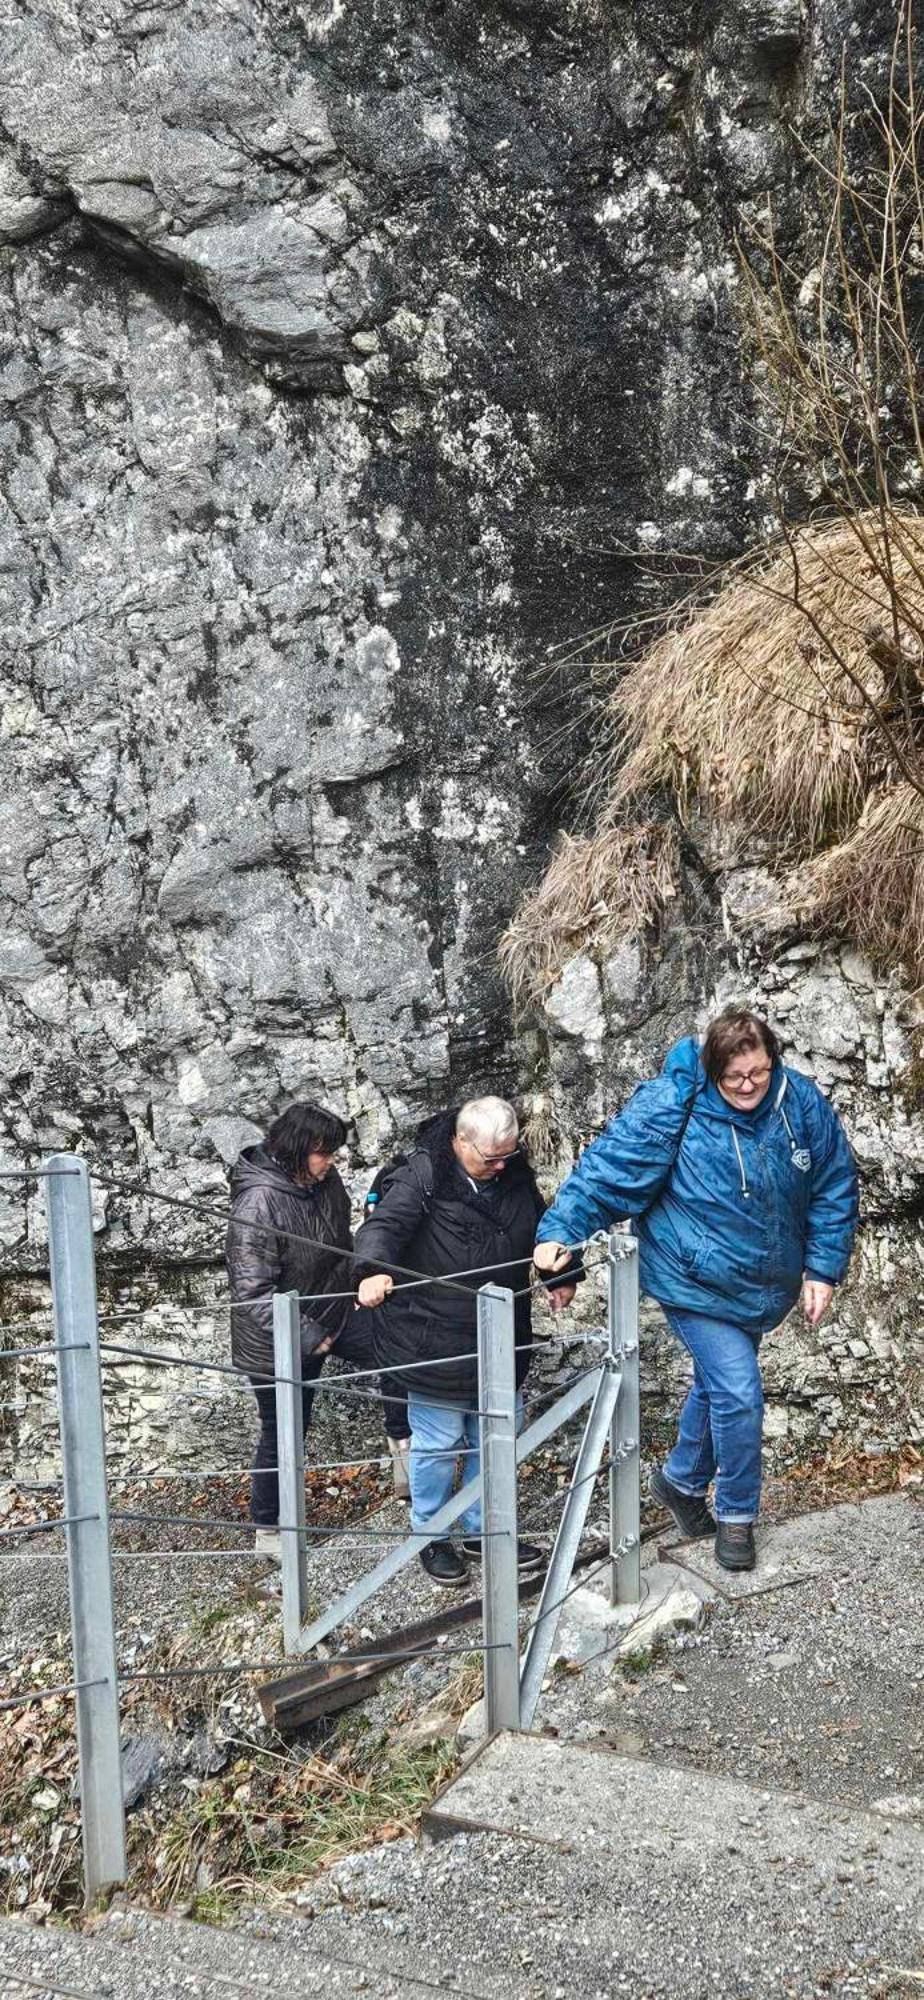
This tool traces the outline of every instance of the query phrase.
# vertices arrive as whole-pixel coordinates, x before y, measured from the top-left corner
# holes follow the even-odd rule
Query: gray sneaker
[[[272,1561],[281,1565],[281,1536],[278,1527],[258,1527],[255,1532],[254,1549],[256,1555]]]
[[[392,1463],[394,1496],[398,1499],[410,1500],[409,1463],[410,1437],[400,1439],[388,1438],[388,1448]]]
[[[655,1468],[650,1475],[649,1491],[653,1499],[671,1514],[684,1539],[705,1539],[716,1534],[716,1522],[703,1496],[688,1495],[671,1484],[661,1469]]]

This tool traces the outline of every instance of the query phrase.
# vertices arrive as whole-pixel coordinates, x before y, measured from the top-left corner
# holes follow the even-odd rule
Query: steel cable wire
[[[97,1522],[101,1518],[99,1514],[85,1514],[76,1516],[66,1516],[55,1518],[44,1518],[39,1521],[12,1528],[0,1530],[0,1540],[6,1540],[17,1536],[41,1533],[90,1522]]]
[[[219,1312],[247,1309],[253,1306],[271,1304],[277,1293],[269,1292],[244,1300],[235,1300],[228,1296],[207,1302],[195,1301],[181,1302],[169,1299],[158,1299],[146,1306],[134,1307],[123,1312],[103,1314],[98,1318],[98,1325],[111,1325],[143,1319],[149,1313],[162,1310],[186,1317],[200,1314],[206,1316]],[[296,1294],[299,1304],[356,1299],[355,1287],[352,1291]],[[447,1274],[447,1278],[456,1278],[510,1268],[511,1259],[501,1265],[473,1267],[471,1271]],[[548,1289],[540,1277],[521,1288],[513,1289],[514,1300],[533,1292],[539,1294]],[[430,1283],[446,1282],[436,1276],[395,1285],[389,1296]],[[583,1274],[602,1268],[607,1259],[586,1260],[582,1258]],[[0,1326],[0,1333],[20,1330],[15,1323],[8,1327]],[[27,1322],[21,1324],[28,1328]]]
[[[306,1245],[319,1252],[332,1253],[341,1261],[358,1265],[368,1265],[370,1260],[360,1252],[339,1246],[328,1238],[308,1236],[237,1218],[230,1209],[226,1212],[206,1208],[190,1199],[170,1195],[157,1189],[134,1187],[119,1179],[99,1173],[87,1162],[90,1176],[99,1186],[128,1194],[139,1200],[157,1200],[210,1220],[284,1241]],[[376,1266],[378,1274],[398,1276],[420,1284],[438,1284],[470,1294],[474,1288],[457,1283],[458,1274],[437,1275],[424,1273],[395,1263]],[[520,1264],[531,1264],[531,1253],[522,1257],[508,1259],[498,1266],[473,1268],[467,1275],[476,1276],[482,1270],[511,1269]],[[580,1244],[562,1246],[572,1255],[580,1255],[586,1245],[601,1239],[602,1232],[597,1232]],[[306,1295],[313,1298],[335,1298],[337,1294]],[[569,1282],[566,1273],[557,1274],[559,1283]],[[235,1305],[246,1305],[248,1301],[234,1301]],[[352,1292],[338,1296],[354,1297]]]
[[[28,1705],[36,1701],[46,1701],[50,1699],[72,1695],[89,1688],[107,1685],[104,1677],[56,1685],[48,1688],[39,1688],[25,1691],[20,1694],[0,1699],[0,1712]]]
[[[426,1657],[449,1657],[508,1649],[505,1642],[484,1643],[473,1640],[466,1645],[454,1646],[411,1647],[384,1652],[324,1654],[319,1660],[308,1663],[318,1665],[379,1663],[386,1671],[389,1664]],[[212,1677],[226,1673],[250,1673],[279,1672],[286,1667],[286,1658],[278,1657],[274,1660],[259,1662],[239,1661],[201,1667],[158,1670],[132,1670],[119,1673],[118,1679],[125,1684],[149,1681],[182,1680]]]
[[[526,1640],[553,1612],[558,1609],[579,1589],[587,1584],[604,1569],[609,1566],[612,1559],[609,1554],[583,1572],[578,1582],[551,1604],[543,1608],[526,1627],[523,1636]]]
[[[91,1342],[49,1343],[41,1343],[17,1349],[0,1349],[0,1361],[16,1358],[42,1358],[47,1355],[90,1350]]]
[[[253,1533],[256,1523],[231,1518],[206,1516],[187,1516],[159,1511],[119,1510],[110,1510],[110,1521],[199,1527]],[[403,1541],[430,1537],[426,1530],[392,1529],[368,1529],[317,1524],[306,1525],[273,1523],[273,1532],[328,1538],[346,1538]],[[505,1530],[488,1531],[492,1536],[504,1534]]]
[[[107,1361],[107,1355],[145,1360],[155,1365],[188,1367],[231,1376],[249,1383],[252,1379],[248,1371],[233,1364],[212,1362],[193,1356],[171,1354],[158,1350],[128,1347],[122,1343],[100,1342],[102,1366],[121,1366],[121,1360]],[[379,1394],[341,1385],[338,1377],[332,1377],[324,1381],[313,1381],[269,1372],[256,1378],[262,1387],[280,1383],[302,1388],[308,1386],[314,1393],[319,1387],[326,1386],[347,1396],[376,1404],[384,1402],[402,1405],[406,1399],[385,1392]],[[459,1414],[473,1417],[494,1416],[498,1412],[475,1410],[459,1410]],[[457,1410],[459,1405],[434,1403],[434,1407]]]
[[[593,1470],[576,1481],[570,1480],[546,1501],[538,1503],[534,1519],[523,1527],[522,1532],[526,1534],[531,1532],[541,1514],[546,1514],[567,1500],[569,1494],[609,1472],[611,1468],[633,1455],[638,1447],[632,1442],[620,1446],[614,1455],[604,1460]]]
[[[282,1468],[273,1464],[257,1467],[252,1463],[245,1466],[220,1467],[202,1471],[158,1469],[141,1472],[109,1472],[109,1484],[141,1484],[159,1481],[166,1483],[199,1483],[228,1478],[258,1477],[265,1473],[278,1473]],[[311,1462],[305,1465],[306,1475],[338,1471],[369,1468],[391,1469],[393,1462],[390,1453],[377,1456],[343,1461]],[[24,1492],[47,1493],[60,1491],[64,1488],[62,1479],[28,1478],[19,1477],[2,1483]],[[462,1458],[477,1455],[478,1447],[426,1449],[426,1457]]]

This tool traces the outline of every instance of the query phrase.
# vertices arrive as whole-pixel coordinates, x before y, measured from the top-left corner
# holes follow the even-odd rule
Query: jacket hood
[[[716,1086],[707,1076],[701,1060],[700,1045],[695,1037],[686,1037],[671,1048],[662,1070],[673,1079],[685,1103],[693,1090],[699,1099],[698,1116],[705,1115],[727,1125],[738,1125],[743,1131],[752,1131],[761,1116],[778,1109],[787,1088],[787,1076],[784,1068],[775,1063],[767,1093],[753,1109],[735,1107],[728,1103]]]
[[[432,1162],[435,1187],[459,1171],[459,1164],[451,1146],[461,1105],[456,1105],[423,1121],[418,1127],[415,1134],[416,1145],[429,1153]],[[510,1165],[498,1179],[507,1179],[527,1171],[527,1162],[525,1153],[521,1152],[512,1158]]]
[[[246,1148],[239,1157],[232,1171],[230,1189],[232,1200],[246,1190],[262,1187],[283,1191],[290,1196],[311,1199],[315,1192],[315,1188],[301,1188],[291,1177],[268,1153],[262,1143]]]

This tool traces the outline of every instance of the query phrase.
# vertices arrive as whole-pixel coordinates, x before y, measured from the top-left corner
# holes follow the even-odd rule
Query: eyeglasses
[[[768,1080],[772,1072],[772,1064],[767,1064],[761,1067],[742,1074],[729,1073],[722,1076],[721,1081],[724,1088],[734,1090],[745,1087],[749,1084],[760,1085]]]
[[[485,1155],[473,1140],[464,1139],[463,1143],[476,1153],[480,1160],[487,1165],[499,1165],[504,1164],[523,1151],[522,1142],[518,1141],[508,1153],[495,1155]]]

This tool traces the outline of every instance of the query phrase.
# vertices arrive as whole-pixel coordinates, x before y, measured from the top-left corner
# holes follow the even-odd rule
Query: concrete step
[[[80,1933],[0,1918],[0,2000],[56,2000],[61,1993],[77,2000],[180,2000],[258,2000],[262,1994],[277,2000],[311,2000],[363,1995],[363,2000],[425,2000],[436,1991],[449,1995],[458,1991],[449,1976],[437,1988],[430,1977],[416,1978],[413,1964],[405,1962],[389,1967],[381,1942],[356,1939],[328,1948],[322,1924],[299,1919],[275,1939],[250,1926],[213,1928],[128,1907],[118,1907]],[[522,1988],[510,1989],[521,2000]]]
[[[710,2000],[715,1994],[918,1993],[924,1985],[924,1828],[910,1820],[819,1802],[725,1778],[536,1735],[501,1734],[476,1753],[431,1809],[424,1824],[432,1839],[453,1835],[452,1889],[445,1917],[464,1921],[467,1890],[476,1890],[480,1840],[506,1843],[507,1859],[500,1863],[511,1927],[498,1963],[513,1962],[525,1942],[563,1992],[622,1991],[681,2000]],[[519,1879],[530,1886],[520,1902],[509,1893]]]
[[[733,1576],[716,1565],[709,1543],[680,1544],[674,1535],[647,1547],[643,1572],[643,1606],[629,1629],[609,1609],[601,1582],[575,1592],[565,1607],[555,1649],[580,1672],[549,1675],[535,1723],[573,1741],[601,1741],[617,1750],[858,1806],[881,1802],[906,1815],[924,1817],[924,1668],[921,1588],[924,1577],[924,1506],[909,1493],[819,1511],[758,1529],[758,1564],[753,1572]],[[701,1599],[700,1629],[661,1630],[659,1651],[646,1657],[639,1651],[648,1629],[677,1599],[696,1620]],[[617,1662],[620,1647],[635,1655],[627,1670]]]

